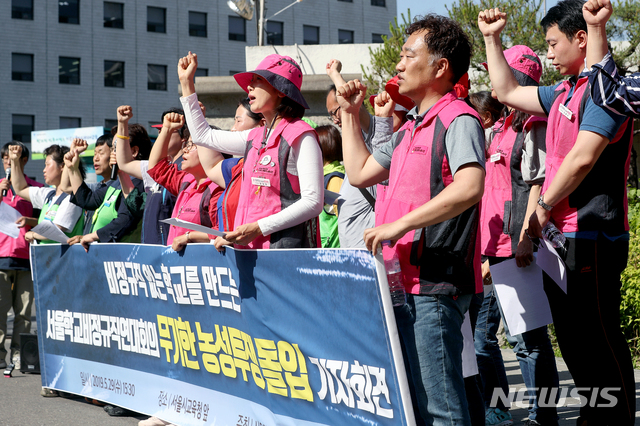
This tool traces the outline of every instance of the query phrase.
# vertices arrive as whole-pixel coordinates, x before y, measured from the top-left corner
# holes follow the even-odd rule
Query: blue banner
[[[87,254],[80,245],[32,245],[32,267],[34,278],[42,384],[47,387],[94,398],[182,425],[402,425],[415,423],[384,268],[379,261],[364,250],[228,250],[220,255],[211,244],[194,244],[179,253],[162,246],[123,244],[93,244]]]

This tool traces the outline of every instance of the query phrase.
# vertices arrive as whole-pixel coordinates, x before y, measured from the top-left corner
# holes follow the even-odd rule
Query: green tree
[[[629,72],[632,67],[637,66],[640,62],[640,54],[637,50],[640,40],[640,15],[638,11],[640,8],[640,1],[636,0],[624,0],[613,4],[614,12],[607,26],[607,35],[609,40],[623,40],[629,43],[626,47],[615,48],[612,53],[617,66],[620,71],[625,74]]]
[[[486,60],[485,47],[483,37],[478,28],[478,15],[483,10],[496,7],[507,13],[507,24],[501,34],[502,38],[503,48],[520,44],[528,46],[539,55],[543,63],[543,75],[541,81],[541,85],[549,85],[561,80],[562,76],[552,67],[548,66],[544,60],[546,56],[547,46],[542,28],[539,23],[544,13],[541,0],[500,0],[496,1],[482,0],[478,2],[471,0],[460,0],[447,8],[449,17],[457,21],[469,35],[473,45],[473,54],[470,68],[479,72],[478,77],[472,81],[472,91],[479,90],[481,85],[486,87],[490,86],[488,74],[482,65]]]
[[[389,24],[389,36],[383,36],[383,44],[375,49],[369,48],[371,63],[369,71],[361,65],[363,80],[368,89],[368,93],[375,94],[384,90],[385,83],[396,74],[395,68],[400,59],[400,54],[405,38],[405,31],[412,21],[410,9],[408,10],[406,19],[404,14],[401,14],[402,22],[399,26],[397,18]],[[367,101],[367,106],[370,106]]]

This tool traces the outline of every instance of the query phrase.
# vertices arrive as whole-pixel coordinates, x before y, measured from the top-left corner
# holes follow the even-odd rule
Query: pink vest
[[[627,119],[620,128],[618,132],[602,153],[591,170],[577,188],[567,197],[557,203],[551,212],[551,219],[562,232],[593,231],[601,231],[611,235],[618,235],[628,231],[626,182],[628,174],[633,130],[632,120]],[[554,178],[565,157],[573,147],[578,135],[583,112],[590,95],[588,76],[577,80],[572,98],[566,103],[572,83],[567,79],[558,86],[548,119],[546,146],[547,150],[546,161],[546,176],[542,191],[544,193]],[[562,114],[558,108],[562,103],[572,112],[571,119]]]
[[[477,113],[463,101],[458,100],[454,92],[450,92],[439,100],[427,113],[422,122],[416,127],[414,121],[409,121],[397,132],[400,142],[394,150],[389,175],[389,185],[383,198],[378,200],[376,206],[376,226],[394,221],[428,202],[454,180],[448,163],[445,143],[446,131],[454,118],[467,114],[480,119]],[[473,293],[481,290],[480,257],[478,233],[478,204],[455,218],[415,231],[410,231],[391,248],[385,247],[383,254],[387,260],[397,251],[407,292],[414,294],[448,294],[453,295]]]
[[[210,201],[212,194],[218,186],[209,179],[207,179],[200,185],[196,187],[197,182],[192,174],[186,174],[181,184],[173,210],[171,217],[181,219],[193,223],[202,225],[208,227],[212,227],[209,211],[210,205]],[[174,238],[180,235],[185,235],[188,229],[175,226],[171,226],[167,238],[167,245],[171,245]]]
[[[29,259],[29,246],[24,237],[25,233],[31,229],[28,225],[20,229],[20,235],[16,238],[12,238],[0,232],[0,257],[8,257],[20,259]],[[12,189],[9,189],[6,196],[1,201],[14,208],[24,216],[29,217],[33,217],[33,208],[31,203],[18,196],[13,193]],[[28,186],[42,187],[42,184],[31,179],[25,176]]]
[[[287,165],[293,142],[306,132],[314,129],[302,120],[283,118],[272,132],[266,145],[262,146],[265,127],[255,128],[249,134],[243,170],[243,178],[235,219],[235,227],[253,222],[279,212],[300,199],[299,177],[287,173]],[[320,242],[318,220],[316,218],[288,229],[276,232],[268,236],[261,236],[245,247],[262,249],[273,248],[298,248],[319,247]]]
[[[529,130],[532,122],[545,120],[537,117],[530,117],[525,124],[521,132],[517,132],[511,127],[515,112],[494,125],[494,136],[487,150],[485,188],[482,203],[480,222],[481,226],[482,254],[486,256],[505,257],[510,257],[515,254],[526,212],[530,189],[529,185],[525,183],[522,177],[521,166],[525,136]]]

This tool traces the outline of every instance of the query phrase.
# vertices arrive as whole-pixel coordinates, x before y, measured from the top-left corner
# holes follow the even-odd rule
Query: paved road
[[[74,426],[97,425],[114,426],[137,425],[138,421],[148,417],[143,415],[136,415],[121,417],[112,417],[105,413],[102,408],[85,402],[84,398],[77,397],[69,398],[44,398],[40,396],[41,378],[39,374],[23,374],[15,371],[12,378],[0,377],[0,426]],[[519,389],[524,387],[518,364],[511,350],[502,350],[510,386]],[[579,413],[576,399],[566,398],[564,405],[559,408],[560,426],[574,426]],[[570,375],[562,359],[558,357],[557,365],[560,376],[560,387],[572,389],[574,385]],[[527,410],[514,404],[511,411],[516,425],[520,424],[528,415]],[[640,395],[640,371],[636,370],[636,395]],[[640,396],[636,396],[636,406],[640,414]],[[13,326],[10,320],[9,327]],[[9,342],[7,339],[7,350]]]

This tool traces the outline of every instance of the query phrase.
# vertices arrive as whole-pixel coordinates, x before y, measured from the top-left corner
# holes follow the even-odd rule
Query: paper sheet
[[[461,329],[463,336],[462,366],[463,368],[463,377],[468,377],[479,374],[476,356],[472,329],[469,314],[467,310]]]
[[[0,202],[0,232],[12,238],[18,238],[20,230],[15,223],[22,215],[14,208],[3,202]]]
[[[567,281],[565,264],[549,241],[542,239],[539,248],[537,259],[537,265],[554,280],[559,287],[566,293],[567,291]]]
[[[195,231],[203,232],[212,235],[219,236],[223,238],[226,236],[226,233],[201,225],[196,224],[176,218],[168,218],[160,221],[174,226],[175,226]]]
[[[493,284],[509,330],[511,335],[516,335],[552,323],[552,319],[547,297],[543,287],[542,270],[535,262],[525,268],[518,268],[514,258],[491,266],[491,273],[493,280]]]
[[[69,237],[60,230],[60,228],[51,221],[47,220],[43,220],[43,221],[30,230],[48,239],[64,244],[66,244],[69,238]]]
[[[325,189],[324,194],[324,203],[329,205],[333,205],[340,196],[340,194]]]

